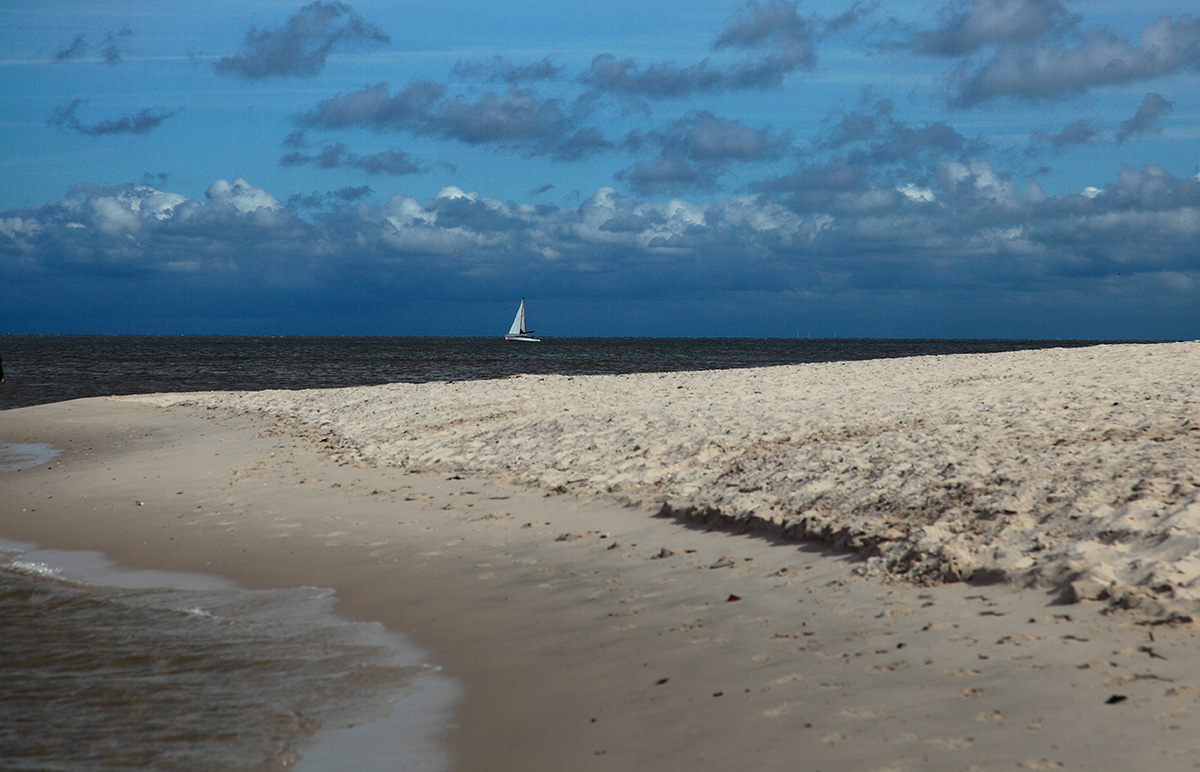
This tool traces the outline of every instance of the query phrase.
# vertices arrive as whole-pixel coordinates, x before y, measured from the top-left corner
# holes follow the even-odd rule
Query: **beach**
[[[410,634],[465,691],[444,736],[457,769],[742,769],[879,770],[1196,768],[1200,763],[1200,641],[1193,618],[1200,606],[1200,343],[1170,343],[827,363],[735,370],[595,376],[518,376],[503,379],[293,391],[213,392],[75,400],[0,413],[0,442],[52,445],[63,452],[45,464],[1,475],[0,535],[53,548],[98,550],[126,566],[218,573],[253,588],[312,586],[336,589],[339,613]]]

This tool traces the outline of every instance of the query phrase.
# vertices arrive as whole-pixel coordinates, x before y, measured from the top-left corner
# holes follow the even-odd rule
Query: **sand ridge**
[[[700,519],[776,529],[794,538],[823,540],[870,557],[861,570],[931,582],[986,577],[1061,588],[1066,599],[1098,599],[1153,615],[1186,614],[1200,601],[1200,393],[1200,342],[904,358],[735,370],[604,376],[522,376],[496,380],[318,390],[161,395],[136,399],[157,404],[185,403],[260,413],[301,425],[341,461],[484,475],[552,491],[607,496]]]

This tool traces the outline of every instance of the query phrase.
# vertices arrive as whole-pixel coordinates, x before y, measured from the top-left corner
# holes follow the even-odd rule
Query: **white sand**
[[[1152,616],[1193,613],[1200,595],[1200,343],[1190,342],[813,364],[742,370],[585,377],[523,376],[500,380],[299,391],[165,395],[131,398],[153,404],[194,404],[215,409],[262,413],[316,440],[344,463],[478,475],[552,491],[617,498],[702,519],[729,518],[745,526],[778,529],[791,538],[828,541],[870,556],[859,571],[930,582],[985,578],[1062,588],[1065,600],[1099,599]]]

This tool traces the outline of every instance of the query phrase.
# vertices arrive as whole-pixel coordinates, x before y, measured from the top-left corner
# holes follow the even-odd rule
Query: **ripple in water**
[[[156,571],[119,586],[78,581],[22,551],[0,548],[0,756],[5,770],[170,770],[174,772],[291,769],[327,729],[366,725],[392,716],[397,701],[443,678],[415,652],[377,625],[344,621],[331,613],[333,591],[317,589],[246,590],[210,577],[203,586],[166,588],[141,586],[167,575]],[[366,749],[345,768],[435,770],[448,765],[428,737],[410,747]],[[323,770],[339,768],[336,760],[322,763]]]

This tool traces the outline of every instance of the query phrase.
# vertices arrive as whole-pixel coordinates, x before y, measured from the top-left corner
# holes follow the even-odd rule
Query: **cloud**
[[[295,151],[280,158],[280,165],[288,166],[314,165],[322,169],[351,168],[358,169],[369,174],[385,174],[398,176],[428,172],[430,167],[423,165],[403,151],[395,150],[387,150],[372,154],[361,155],[348,151],[343,142],[325,147],[315,155]]]
[[[892,100],[879,97],[870,88],[861,92],[859,104],[856,109],[831,115],[828,120],[834,123],[828,136],[815,139],[814,144],[817,148],[846,151],[849,162],[854,165],[865,164],[881,166],[969,151],[977,153],[985,149],[980,141],[970,142],[954,128],[943,122],[914,124],[899,120],[894,116],[895,106]]]
[[[232,182],[222,179],[215,180],[206,191],[206,197],[215,207],[231,209],[242,214],[253,213],[263,210],[278,212],[282,210],[282,206],[278,200],[268,192],[249,183],[245,178],[237,177]]]
[[[502,55],[498,54],[487,60],[458,60],[452,70],[456,76],[464,78],[482,78],[487,82],[504,82],[514,86],[527,81],[553,80],[558,77],[564,68],[553,63],[549,57],[524,65],[515,65]]]
[[[61,201],[0,214],[0,280],[35,293],[57,293],[82,275],[89,285],[72,302],[101,304],[122,277],[138,277],[139,291],[182,298],[211,297],[213,308],[318,307],[339,297],[426,307],[432,286],[487,298],[514,275],[528,276],[545,295],[629,300],[630,290],[665,313],[668,301],[687,304],[758,297],[771,304],[801,297],[825,311],[850,297],[861,314],[903,297],[947,311],[951,300],[961,304],[953,323],[970,325],[979,308],[1003,301],[1012,313],[1054,320],[1066,297],[1086,300],[1080,318],[1137,320],[1148,309],[1174,308],[1175,330],[1183,318],[1195,330],[1194,311],[1200,289],[1200,267],[1194,246],[1200,238],[1200,179],[1175,177],[1159,166],[1124,167],[1116,179],[1091,192],[1048,196],[1035,183],[1022,186],[981,158],[940,163],[926,185],[909,185],[905,194],[838,160],[806,168],[752,195],[695,203],[680,198],[652,203],[602,188],[575,207],[512,205],[451,187],[425,202],[400,194],[379,205],[369,205],[361,188],[316,195],[301,204],[322,207],[310,222],[295,215],[267,191],[241,178],[214,181],[202,202],[150,188],[81,186]],[[1043,334],[1063,333],[1051,323],[1037,329]]]
[[[420,131],[426,126],[433,110],[445,92],[446,86],[427,80],[413,80],[393,95],[388,94],[388,84],[381,82],[350,93],[340,94],[321,101],[316,108],[297,116],[297,122],[305,127],[332,130],[360,127],[378,132],[401,131]]]
[[[1160,133],[1159,119],[1173,108],[1173,103],[1156,93],[1151,92],[1146,95],[1135,115],[1113,128],[1099,126],[1091,119],[1079,119],[1070,123],[1057,132],[1032,132],[1025,154],[1031,158],[1046,149],[1057,153],[1072,146],[1085,145],[1101,142],[1120,144],[1131,138]]]
[[[1089,31],[1075,45],[1039,42],[1001,47],[992,58],[978,66],[963,64],[953,75],[951,104],[966,107],[1003,97],[1034,101],[1076,96],[1097,87],[1124,84],[1162,77],[1179,71],[1200,69],[1200,20],[1185,15],[1174,20],[1162,15],[1140,32],[1137,46],[1104,29]]]
[[[652,196],[664,193],[691,190],[711,190],[717,188],[716,175],[713,170],[691,163],[683,156],[676,154],[665,154],[649,161],[637,162],[628,169],[619,171],[614,175],[615,179],[627,183],[631,189],[640,195]]]
[[[276,76],[314,77],[324,68],[328,56],[337,47],[344,48],[366,43],[389,43],[391,38],[375,25],[367,22],[346,3],[317,1],[303,7],[292,16],[283,28],[260,30],[253,27],[246,33],[241,53],[221,58],[213,64],[217,73],[255,80]]]
[[[324,100],[314,109],[298,116],[296,122],[307,128],[330,130],[361,127],[381,133],[408,132],[417,135],[431,135],[472,145],[491,145],[520,150],[529,155],[545,155],[557,160],[578,160],[609,148],[610,144],[596,127],[581,126],[559,98],[541,100],[529,89],[511,88],[502,94],[487,91],[472,101],[461,95],[444,98],[445,86],[425,80],[416,80],[389,96],[387,84],[381,83]]]
[[[133,116],[127,115],[114,119],[106,119],[90,125],[83,124],[76,115],[80,106],[85,104],[85,100],[76,99],[68,104],[57,109],[47,120],[48,125],[56,126],[88,136],[99,136],[121,134],[144,134],[156,129],[167,119],[175,115],[175,111],[168,111],[164,108],[153,108],[143,109]]]
[[[1116,142],[1121,143],[1132,137],[1140,137],[1148,135],[1161,133],[1162,129],[1157,123],[1158,119],[1170,111],[1174,105],[1159,94],[1151,92],[1146,95],[1136,114],[1128,120],[1119,125],[1116,135]]]
[[[111,32],[107,33],[106,37],[102,44],[101,55],[105,62],[111,65],[119,64],[122,60],[121,45],[122,38],[130,38],[133,34],[132,30],[126,27],[116,33]]]
[[[88,48],[85,34],[79,34],[69,46],[56,52],[54,59],[56,61],[68,61],[82,58],[86,55]]]
[[[624,147],[635,152],[649,148],[658,150],[659,156],[653,160],[635,163],[631,168],[617,173],[615,178],[627,182],[639,195],[654,195],[665,192],[712,189],[717,187],[717,177],[733,162],[760,162],[778,160],[792,149],[791,135],[787,132],[776,132],[770,127],[752,128],[736,120],[723,119],[703,110],[692,110],[682,118],[650,132],[630,131],[623,143]]]
[[[1071,14],[1056,0],[953,0],[939,11],[941,25],[933,29],[913,32],[904,45],[921,54],[946,57],[957,57],[973,53],[988,45],[1006,45],[1035,42],[1051,31],[1063,31],[1075,25],[1080,17]]]
[[[641,67],[631,58],[619,59],[611,53],[602,53],[593,58],[589,67],[578,79],[582,84],[597,91],[632,98],[662,99],[683,97],[699,93],[713,93],[736,90],[769,88],[778,85],[784,76],[798,69],[813,69],[818,63],[811,23],[798,15],[796,3],[783,0],[748,0],[728,19],[713,43],[714,52],[729,50],[750,54],[748,58],[733,63],[715,64],[706,59],[694,64],[679,65],[673,62],[660,62]]]
[[[116,32],[108,32],[100,46],[100,57],[106,64],[115,65],[123,61],[121,48],[125,39],[133,36],[133,31],[127,26]],[[56,52],[54,61],[59,62],[77,60],[87,57],[90,48],[86,34],[79,34],[70,45]]]
[[[310,194],[304,195],[298,194],[288,197],[288,206],[294,207],[319,208],[329,205],[345,204],[360,201],[374,193],[372,187],[365,186],[347,186],[337,190],[322,192],[314,191]]]
[[[726,22],[725,26],[713,44],[715,50],[730,48],[750,51],[769,50],[768,58],[777,61],[780,67],[815,66],[816,58],[809,22],[798,16],[797,3],[784,0],[746,0]]]
[[[706,61],[682,67],[672,62],[651,64],[642,70],[632,58],[619,59],[611,53],[602,53],[593,58],[588,70],[579,78],[582,83],[599,91],[612,94],[659,99],[684,97],[695,93],[726,90],[730,87],[729,78],[725,72],[712,66]]]
[[[1034,132],[1030,137],[1030,143],[1025,155],[1033,157],[1045,147],[1057,152],[1072,146],[1091,144],[1099,139],[1101,135],[1101,130],[1092,119],[1084,119],[1075,120],[1056,132]]]
[[[850,6],[840,14],[824,21],[823,28],[824,35],[830,35],[861,24],[873,14],[878,8],[880,2],[864,2],[864,0],[854,0]]]

